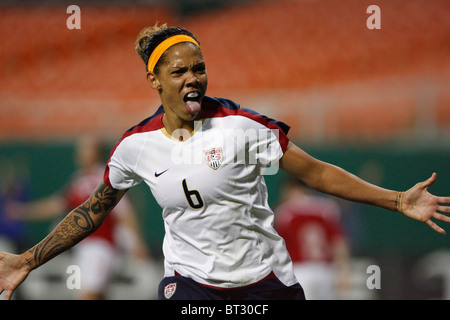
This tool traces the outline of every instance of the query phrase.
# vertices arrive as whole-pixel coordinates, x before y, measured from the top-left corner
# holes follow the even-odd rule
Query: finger
[[[444,213],[450,213],[450,206],[438,206],[437,211]]]
[[[445,235],[446,233],[446,231],[437,225],[437,224],[430,220],[427,220],[426,223],[435,231],[441,234]]]
[[[438,203],[446,204],[450,204],[450,197],[438,197]]]
[[[437,177],[436,173],[433,173],[430,178],[423,182],[423,184],[424,188],[428,188],[430,186],[435,182]]]
[[[437,219],[441,221],[450,223],[450,217],[440,213],[435,213],[433,216],[433,218]],[[441,211],[440,209],[439,211]]]

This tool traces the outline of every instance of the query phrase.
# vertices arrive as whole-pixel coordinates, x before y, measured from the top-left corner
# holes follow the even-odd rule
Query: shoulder
[[[134,126],[129,129],[123,134],[122,139],[123,139],[136,133],[140,133],[153,131],[161,129],[163,126],[162,119],[163,113],[164,115],[164,110],[162,106],[160,106],[156,112],[151,116],[142,121],[138,124]]]
[[[160,106],[156,112],[151,116],[145,119],[136,125],[126,130],[120,138],[115,144],[114,150],[118,145],[123,143],[126,140],[131,140],[126,138],[132,137],[136,138],[138,134],[142,133],[146,133],[158,130],[163,127],[162,117],[164,113],[162,106]]]
[[[131,163],[135,161],[139,150],[146,144],[142,143],[147,139],[147,135],[144,133],[151,133],[162,128],[163,127],[162,118],[164,112],[162,106],[154,114],[124,132],[122,136],[116,142],[111,150],[108,161],[109,165],[113,157],[118,161],[125,163]]]

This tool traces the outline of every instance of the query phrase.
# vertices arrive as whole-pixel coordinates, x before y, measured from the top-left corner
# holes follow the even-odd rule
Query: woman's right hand
[[[6,290],[5,300],[10,300],[12,295],[14,291],[27,277],[31,270],[26,261],[23,255],[18,255],[6,253],[0,253],[0,295]]]

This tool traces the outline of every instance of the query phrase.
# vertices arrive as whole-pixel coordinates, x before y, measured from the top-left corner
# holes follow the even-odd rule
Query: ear
[[[147,71],[147,80],[152,88],[158,90],[162,89],[158,78],[154,73],[149,71],[148,73]]]

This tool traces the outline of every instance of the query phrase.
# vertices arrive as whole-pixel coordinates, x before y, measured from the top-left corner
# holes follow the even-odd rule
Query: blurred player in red
[[[287,182],[283,191],[283,197],[282,201],[275,211],[275,227],[280,236],[284,238],[293,263],[295,275],[304,288],[306,299],[317,300],[324,300],[335,299],[339,296],[339,292],[347,287],[349,271],[349,247],[341,223],[341,212],[340,207],[334,200],[313,194],[304,184],[297,180],[292,179]]]
[[[107,216],[100,228],[74,248],[75,262],[81,269],[81,288],[77,299],[84,300],[98,300],[104,298],[105,289],[110,278],[118,251],[118,243],[116,239],[116,233],[121,232],[120,246],[133,250],[133,255],[138,258],[146,258],[147,250],[140,234],[135,214],[129,199],[125,197],[115,208],[113,212]],[[102,162],[101,147],[99,141],[93,138],[85,137],[79,141],[76,150],[76,164],[78,169],[64,188],[59,192],[49,197],[26,204],[17,203],[11,206],[11,214],[13,218],[23,220],[36,220],[51,219],[59,216],[66,211],[75,208],[84,202],[96,187],[104,172],[104,166]]]

